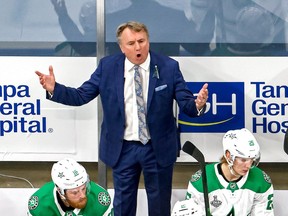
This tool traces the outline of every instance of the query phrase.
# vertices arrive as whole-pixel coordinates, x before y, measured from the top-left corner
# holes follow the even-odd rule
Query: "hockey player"
[[[226,133],[223,138],[223,146],[224,154],[220,162],[206,165],[207,180],[208,184],[209,206],[211,215],[216,216],[257,216],[261,215],[270,216],[274,216],[273,207],[273,186],[270,177],[263,171],[257,167],[260,159],[260,148],[256,140],[250,131],[244,128],[245,129],[231,130]],[[197,203],[202,206],[203,212],[205,208],[201,175],[200,170],[194,174],[189,182],[186,197],[186,199],[192,199]]]
[[[85,168],[73,159],[66,158],[54,164],[51,171],[52,181],[47,183],[35,192],[30,198],[28,202],[28,215],[39,216],[47,215],[52,216],[104,216],[113,216],[113,211],[110,196],[106,190],[94,182],[90,181],[85,169]]]

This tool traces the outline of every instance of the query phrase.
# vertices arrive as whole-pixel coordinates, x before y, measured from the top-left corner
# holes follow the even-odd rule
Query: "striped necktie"
[[[134,75],[135,86],[136,98],[137,106],[138,120],[138,124],[139,138],[141,142],[141,143],[145,145],[148,141],[148,133],[146,121],[146,117],[145,106],[143,96],[143,91],[140,73],[139,71],[139,67],[140,66],[136,65],[134,67],[135,72]]]

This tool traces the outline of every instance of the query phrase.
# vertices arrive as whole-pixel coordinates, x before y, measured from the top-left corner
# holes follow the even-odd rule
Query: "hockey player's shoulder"
[[[108,192],[108,191],[98,184],[92,181],[90,183],[91,188],[90,193],[94,195],[89,198],[94,199],[94,197],[97,197],[97,203],[101,204],[103,206],[109,206],[111,203],[111,198],[109,193]]]
[[[243,188],[247,188],[257,193],[262,193],[266,191],[272,186],[272,182],[270,176],[262,170],[256,167],[255,167],[250,170],[248,178],[243,187]]]
[[[192,182],[196,182],[200,180],[202,176],[202,172],[203,171],[199,170],[198,171],[194,173],[191,177],[190,181]],[[206,167],[206,175],[208,176],[212,173],[210,172],[214,172],[214,168],[215,164],[213,163],[211,164],[207,164]]]
[[[33,194],[30,197],[28,201],[28,208],[31,214],[34,215],[34,214],[37,215],[42,212],[45,211],[45,213],[50,214],[50,210],[54,207],[51,206],[54,206],[54,198],[53,194],[54,184],[53,182],[49,182],[45,184],[40,188]]]
[[[192,182],[196,182],[201,179],[202,173],[201,169],[200,171],[199,169],[198,171],[194,173],[191,177],[190,181]]]
[[[272,183],[272,181],[269,175],[264,171],[257,167],[254,167],[254,168],[250,170],[250,174],[249,174],[254,180],[263,181],[263,183],[273,184]]]

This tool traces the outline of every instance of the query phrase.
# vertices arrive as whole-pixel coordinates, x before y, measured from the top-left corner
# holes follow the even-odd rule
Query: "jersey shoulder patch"
[[[199,170],[198,171],[194,173],[191,177],[190,181],[192,182],[196,182],[197,181],[201,178],[202,174],[202,172],[203,171]]]
[[[29,198],[28,205],[28,209],[30,210],[34,210],[38,207],[39,201],[39,200],[38,196],[32,196]]]
[[[270,184],[272,184],[272,181],[269,175],[264,171],[262,171],[263,177],[266,182]]]
[[[105,206],[109,206],[111,204],[111,200],[110,195],[106,192],[100,192],[98,195],[98,200],[101,205]]]

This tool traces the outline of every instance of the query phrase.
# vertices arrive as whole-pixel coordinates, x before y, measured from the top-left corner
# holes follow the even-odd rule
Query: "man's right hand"
[[[62,16],[67,16],[68,14],[66,5],[64,0],[51,0],[52,3],[56,12],[59,17]]]
[[[50,64],[49,69],[49,75],[46,75],[40,72],[41,71],[36,71],[34,72],[38,75],[40,83],[44,89],[52,94],[53,94],[55,86],[55,78],[53,70],[53,68]]]

